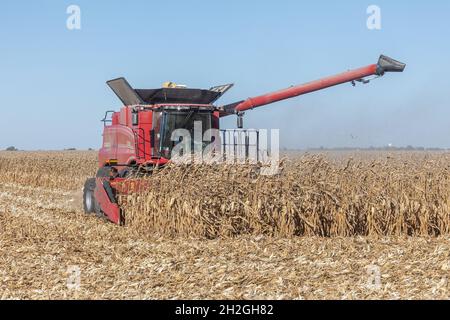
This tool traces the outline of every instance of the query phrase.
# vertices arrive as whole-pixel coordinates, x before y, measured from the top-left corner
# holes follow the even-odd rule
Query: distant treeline
[[[371,146],[371,147],[360,148],[356,147],[351,147],[329,148],[322,147],[316,148],[309,148],[306,150],[315,151],[353,151],[357,150],[364,151],[450,151],[450,149],[442,148],[420,147],[409,146],[403,147],[391,147],[387,146],[383,147],[375,147]]]
[[[25,151],[23,150],[19,149],[13,146],[10,146],[3,150],[6,151]],[[65,151],[77,151],[77,149],[75,148],[66,148],[62,150]],[[94,151],[94,149],[92,148],[88,148],[87,150],[90,151]],[[36,150],[39,151],[52,151],[50,150]],[[85,149],[79,149],[81,150],[85,150]],[[1,148],[0,150],[1,152]]]

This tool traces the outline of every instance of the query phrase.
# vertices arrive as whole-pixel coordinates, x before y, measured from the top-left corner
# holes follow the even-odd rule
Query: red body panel
[[[148,184],[145,179],[131,179],[117,178],[112,181],[111,182],[111,186],[120,194],[126,195],[147,190]]]

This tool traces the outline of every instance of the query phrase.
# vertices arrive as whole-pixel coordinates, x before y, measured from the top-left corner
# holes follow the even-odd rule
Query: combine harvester
[[[177,129],[184,129],[193,134],[197,123],[201,123],[201,136],[210,129],[220,130],[220,144],[225,154],[228,147],[230,150],[242,149],[247,157],[250,149],[250,130],[242,130],[244,112],[248,110],[341,84],[350,82],[354,85],[358,82],[365,84],[369,82],[371,76],[378,77],[382,76],[387,72],[403,72],[405,64],[382,55],[377,63],[361,68],[271,93],[266,94],[223,106],[213,105],[234,84],[229,84],[206,89],[191,89],[168,82],[160,89],[133,89],[123,77],[106,82],[124,104],[119,112],[107,111],[104,119],[103,144],[98,156],[99,169],[95,178],[88,179],[85,184],[83,194],[84,209],[86,213],[95,213],[106,216],[109,220],[117,224],[124,224],[124,219],[117,201],[117,195],[133,192],[133,186],[140,183],[134,179],[127,179],[131,173],[150,174],[155,167],[163,166],[170,161],[172,152],[177,144],[173,139],[172,132]],[[237,115],[237,130],[221,130],[219,118],[230,115]],[[256,137],[258,133],[255,129]]]

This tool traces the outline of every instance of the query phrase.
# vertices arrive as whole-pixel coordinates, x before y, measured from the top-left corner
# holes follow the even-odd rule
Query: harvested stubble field
[[[256,175],[252,167],[197,167],[190,172],[181,167],[166,169],[154,175],[148,182],[151,191],[121,198],[127,222],[127,227],[118,227],[104,220],[83,214],[81,206],[81,189],[85,179],[96,172],[96,152],[0,152],[0,297],[4,299],[19,298],[148,298],[205,298],[284,299],[449,298],[448,281],[450,274],[450,155],[445,153],[371,153],[308,155],[292,155],[285,159],[280,176],[267,177]],[[80,270],[80,287],[73,287],[73,270]]]

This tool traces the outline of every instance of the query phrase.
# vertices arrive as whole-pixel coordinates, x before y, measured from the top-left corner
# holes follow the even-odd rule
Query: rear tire
[[[90,178],[88,179],[87,179],[84,185],[83,192],[83,206],[85,213],[94,213],[96,210],[96,202],[94,192],[96,186],[96,182],[95,178]]]

